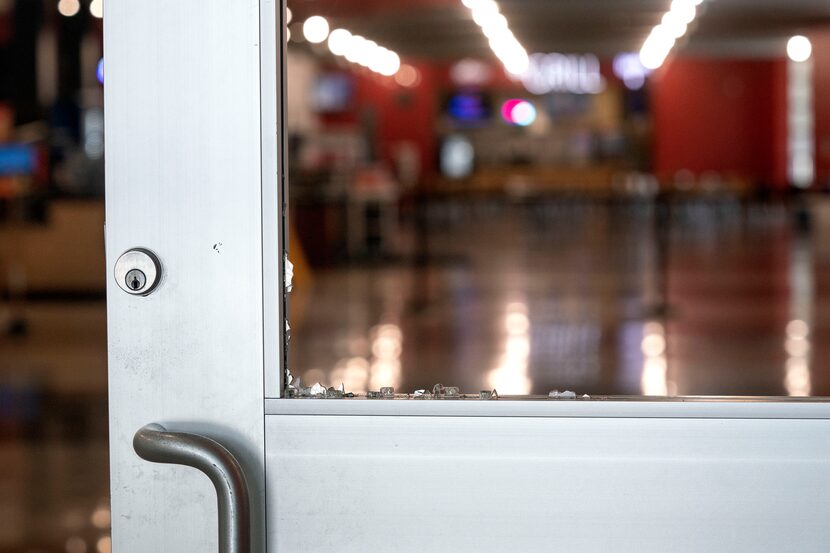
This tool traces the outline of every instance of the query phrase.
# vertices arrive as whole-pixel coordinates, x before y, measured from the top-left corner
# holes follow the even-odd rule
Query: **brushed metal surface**
[[[627,397],[614,397],[583,400],[550,400],[546,398],[528,397],[522,398],[507,397],[494,401],[466,400],[424,400],[310,399],[266,400],[266,415],[370,416],[431,417],[502,417],[565,418],[702,418],[728,420],[735,419],[830,419],[830,403],[822,399],[804,399],[773,397],[761,398],[739,397],[695,397],[668,399]]]
[[[146,1],[108,3],[105,21],[107,154],[106,175],[107,258],[109,268],[123,252],[139,244],[156,252],[165,264],[164,284],[148,297],[128,296],[109,278],[108,307],[111,475],[113,550],[122,553],[210,551],[217,550],[215,493],[206,477],[186,467],[147,465],[131,447],[134,432],[149,420],[209,437],[225,445],[238,459],[250,481],[254,550],[264,550],[263,263],[263,135],[262,106],[277,99],[262,99],[261,49],[277,50],[272,37],[261,36],[261,25],[276,25],[260,18],[260,0],[236,0],[233,5],[217,0]]]
[[[265,392],[267,397],[280,398],[284,387],[283,364],[286,358],[284,334],[285,308],[284,268],[283,263],[286,247],[286,229],[284,215],[287,211],[286,155],[284,99],[284,51],[286,42],[284,34],[285,0],[261,0],[261,98],[262,123],[261,132],[263,254],[263,308],[265,376]]]
[[[830,533],[826,521],[830,513],[830,420],[470,417],[316,416],[267,416],[267,443],[280,445],[268,450],[268,483],[269,523],[269,551],[408,552],[527,552],[658,553],[826,551]]]

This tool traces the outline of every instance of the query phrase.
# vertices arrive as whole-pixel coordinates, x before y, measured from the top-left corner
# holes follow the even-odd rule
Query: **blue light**
[[[96,76],[99,83],[104,84],[104,60],[102,57],[97,64],[96,72]]]
[[[29,175],[34,171],[36,163],[36,155],[34,149],[28,146],[22,145],[2,145],[0,148],[0,176],[19,175]]]
[[[458,123],[465,125],[477,125],[485,123],[490,118],[490,110],[487,100],[484,95],[474,92],[462,92],[454,95],[449,99],[447,110],[450,116]]]

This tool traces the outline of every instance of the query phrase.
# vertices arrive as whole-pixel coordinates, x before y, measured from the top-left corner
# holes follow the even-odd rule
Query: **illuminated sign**
[[[528,101],[523,99],[512,99],[505,102],[502,107],[502,116],[504,120],[512,125],[525,127],[530,125],[537,119],[537,111],[534,105]]]
[[[533,94],[546,94],[552,92],[568,92],[578,94],[597,94],[605,90],[605,80],[600,71],[600,63],[597,57],[591,54],[577,55],[573,54],[569,55],[555,53],[545,54],[538,53],[530,56],[530,63],[528,69],[522,74],[521,79],[526,89]]]
[[[463,59],[452,66],[450,70],[450,77],[455,84],[461,86],[480,86],[488,84],[492,79],[492,71],[491,66],[481,61],[473,59]]]

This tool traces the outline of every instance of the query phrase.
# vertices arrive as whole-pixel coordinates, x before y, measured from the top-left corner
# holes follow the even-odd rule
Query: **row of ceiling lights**
[[[474,21],[480,28],[489,41],[489,46],[508,72],[517,76],[522,75],[529,68],[529,57],[527,52],[511,31],[504,15],[500,13],[498,4],[493,0],[460,0],[470,10]]]
[[[399,56],[394,52],[360,36],[343,29],[337,29],[329,33],[329,22],[321,16],[311,16],[303,25],[304,36],[310,43],[323,43],[328,37],[328,46],[332,53],[386,76],[396,75],[401,66]],[[472,13],[473,19],[486,36],[493,51],[511,74],[521,75],[529,68],[529,56],[510,30],[507,21],[494,0],[460,0]],[[649,70],[655,70],[661,66],[678,40],[684,36],[697,14],[697,7],[705,0],[673,0],[670,9],[645,41],[639,55],[642,66]],[[807,61],[812,55],[812,45],[806,37],[797,34],[789,40],[787,46],[787,56],[795,62]],[[80,12],[81,4],[79,0],[59,0],[57,7],[60,14],[67,17],[75,16]],[[103,18],[103,0],[91,0],[88,8],[91,15],[97,18]],[[287,22],[291,22],[292,12],[287,8]]]
[[[677,41],[685,35],[689,26],[696,19],[698,6],[705,0],[673,0],[669,10],[663,17],[660,24],[655,26],[643,45],[639,54],[640,62],[645,69],[652,71],[662,66]],[[807,61],[812,56],[812,45],[808,38],[797,35],[790,38],[787,44],[787,55],[792,61],[799,62]]]
[[[345,58],[349,62],[363,66],[378,74],[386,76],[395,76],[401,68],[401,61],[399,55],[393,51],[361,36],[340,28],[330,31],[330,26],[327,20],[321,16],[312,16],[305,20],[302,27],[304,39],[313,44],[319,44],[327,41],[328,48],[333,55]],[[290,22],[290,10],[285,13]]]
[[[327,41],[330,52],[382,75],[391,76],[398,74],[402,67],[399,56],[394,52],[372,41],[343,29],[330,30],[328,21],[320,16],[312,16],[303,23],[304,38],[311,43],[318,44]],[[473,19],[489,40],[490,47],[510,74],[520,76],[526,73],[530,66],[529,56],[510,30],[507,21],[494,0],[460,0],[471,11]],[[679,39],[684,36],[697,15],[698,7],[705,0],[672,0],[670,7],[645,41],[638,56],[639,65],[646,71],[638,80],[638,89],[646,73],[660,68]],[[791,38],[787,45],[787,54],[792,61],[800,62],[808,60],[812,53],[812,45],[806,37],[798,35]],[[292,21],[290,8],[287,12],[287,22]],[[77,0],[61,0],[61,2],[77,2]],[[93,4],[102,1],[93,0]],[[403,66],[408,71],[410,66]]]
[[[655,26],[643,45],[638,55],[631,56],[633,64],[638,66],[636,79],[626,80],[626,85],[633,89],[641,87],[648,73],[661,67],[679,39],[685,35],[698,14],[698,8],[705,0],[672,0],[670,8],[664,15],[660,23]],[[525,75],[531,69],[529,56],[510,30],[507,20],[500,12],[498,5],[494,0],[460,0],[472,13],[473,19],[489,40],[490,47],[503,64],[508,72],[517,76]],[[795,62],[807,61],[812,55],[812,45],[806,37],[797,34],[789,40],[787,46],[787,56]]]
[[[81,4],[79,0],[59,0],[57,7],[59,13],[63,16],[68,17],[72,17],[78,14],[81,9]],[[88,7],[90,14],[94,17],[99,19],[103,17],[103,0],[91,0]]]
[[[341,56],[350,62],[363,66],[381,75],[390,76],[396,75],[401,69],[400,57],[394,52],[372,41],[343,29],[330,30],[329,22],[321,16],[311,16],[303,23],[303,36],[309,43],[318,44],[328,40],[329,51],[336,56]],[[490,47],[509,73],[519,76],[526,72],[529,67],[529,56],[524,48],[515,37],[510,29],[507,21],[494,0],[462,0],[463,4],[471,11],[473,19],[488,39]],[[286,10],[286,22],[290,23],[292,16],[290,9]],[[412,69],[405,65],[403,69]]]
[[[677,41],[685,35],[690,24],[694,21],[697,14],[697,8],[704,0],[673,0],[670,9],[663,17],[660,23],[655,26],[640,50],[640,61],[647,70],[654,70],[661,67]]]

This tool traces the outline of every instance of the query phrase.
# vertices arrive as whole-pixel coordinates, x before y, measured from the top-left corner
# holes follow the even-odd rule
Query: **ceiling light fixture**
[[[303,33],[307,41],[314,44],[318,44],[323,42],[329,37],[329,23],[324,17],[318,16],[311,16],[303,23]]]
[[[103,18],[103,0],[92,0],[89,5],[89,11],[92,16],[98,19]]]
[[[81,7],[79,0],[59,0],[57,7],[58,11],[62,16],[66,17],[70,17],[74,16],[79,13]]]
[[[481,29],[488,40],[492,50],[508,72],[517,76],[522,74],[529,68],[529,57],[527,52],[515,37],[510,29],[506,18],[500,12],[498,4],[493,0],[460,0],[470,10],[474,21]]]
[[[348,61],[365,67],[376,73],[386,76],[393,76],[398,72],[401,66],[400,58],[398,54],[378,44],[359,35],[355,35],[344,29],[335,29],[328,37],[328,48],[333,55],[343,57]]]
[[[654,70],[661,67],[678,40],[684,36],[688,30],[689,25],[694,21],[697,15],[697,8],[704,0],[673,0],[670,9],[663,17],[660,24],[654,27],[651,33],[645,41],[640,51],[640,61],[647,70]]]
[[[809,60],[812,54],[812,46],[811,41],[806,37],[801,35],[797,35],[790,38],[787,44],[787,54],[791,61],[800,63]]]

